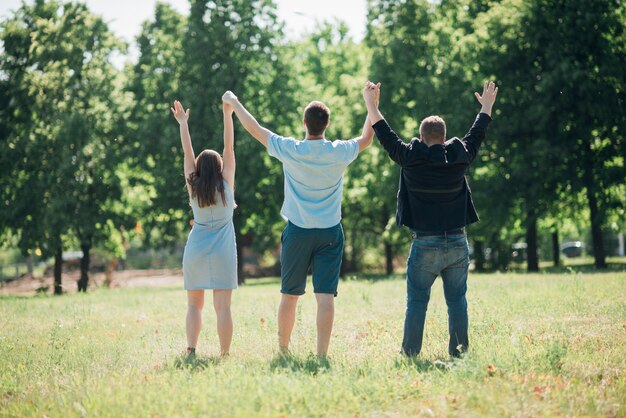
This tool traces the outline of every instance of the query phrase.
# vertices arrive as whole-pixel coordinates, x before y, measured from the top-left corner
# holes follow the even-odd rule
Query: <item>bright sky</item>
[[[361,40],[365,33],[366,9],[366,0],[274,0],[278,7],[279,18],[286,22],[286,32],[289,37],[294,38],[312,29],[317,21],[339,19],[345,21],[349,26],[352,37],[357,40]],[[119,36],[132,43],[139,32],[141,23],[153,17],[156,0],[85,0],[91,11],[103,16],[113,31]],[[6,18],[12,10],[19,8],[22,0],[0,0],[0,19]],[[189,0],[165,0],[183,14],[188,14],[189,8]],[[136,48],[131,48],[131,56],[135,57],[137,53]],[[27,0],[28,4],[33,0]]]

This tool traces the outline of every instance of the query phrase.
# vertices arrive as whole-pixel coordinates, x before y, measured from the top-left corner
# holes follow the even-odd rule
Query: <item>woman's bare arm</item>
[[[234,140],[233,111],[234,111],[233,106],[223,101],[224,136],[223,167],[223,176],[233,192],[234,190],[234,184],[236,165],[234,146]]]
[[[174,116],[179,123],[181,142],[184,154],[184,168],[185,182],[188,179],[190,174],[196,171],[195,162],[195,157],[191,141],[191,139],[187,122],[189,117],[189,108],[185,111],[181,103],[177,100],[174,101],[174,106],[171,110]],[[189,189],[189,184],[186,185]]]

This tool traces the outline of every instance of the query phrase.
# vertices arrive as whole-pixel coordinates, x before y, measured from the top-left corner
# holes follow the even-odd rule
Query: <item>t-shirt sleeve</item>
[[[349,164],[356,159],[359,153],[359,144],[357,140],[351,139],[352,140],[335,141],[341,147],[342,151],[341,150],[342,161],[344,161],[346,165]]]
[[[285,138],[272,132],[268,139],[268,145],[267,147],[269,155],[274,157],[281,161],[285,160],[287,150],[285,146]]]

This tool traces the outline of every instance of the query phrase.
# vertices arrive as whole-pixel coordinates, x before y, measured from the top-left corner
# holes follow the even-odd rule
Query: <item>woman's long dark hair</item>
[[[213,205],[217,205],[217,193],[221,195],[223,205],[226,206],[226,202],[225,191],[222,172],[223,164],[221,156],[216,152],[212,150],[204,150],[196,157],[196,170],[188,176],[187,181],[191,190],[191,198],[197,198],[200,207],[205,207]]]

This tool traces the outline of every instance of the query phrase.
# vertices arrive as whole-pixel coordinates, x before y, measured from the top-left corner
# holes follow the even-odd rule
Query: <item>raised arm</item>
[[[189,189],[189,186],[186,180],[188,179],[190,174],[196,171],[195,162],[195,157],[191,141],[188,125],[189,109],[185,111],[181,103],[175,99],[173,108],[170,108],[175,118],[179,124],[181,141],[184,155],[184,171],[185,181]]]
[[[486,115],[491,117],[492,108],[496,98],[498,92],[498,88],[492,80],[491,82],[485,81],[482,96],[477,92],[474,93],[475,96],[481,105],[482,105],[480,113],[485,113]]]
[[[361,136],[354,138],[359,144],[359,153],[371,145],[373,140],[374,134],[374,130],[368,116],[366,116]],[[378,100],[380,92],[380,84],[376,85],[367,81],[364,90],[370,89],[375,91],[375,96],[376,105],[378,105]]]
[[[380,83],[374,84],[368,81],[363,91],[363,95],[368,112],[368,119],[371,123],[378,139],[388,153],[392,160],[401,166],[405,165],[408,160],[408,156],[410,149],[410,144],[406,143],[391,129],[378,109],[378,101],[380,94]]]
[[[492,108],[498,92],[498,88],[496,87],[494,82],[485,81],[482,95],[476,92],[474,93],[481,106],[481,110],[469,131],[462,140],[465,144],[469,154],[470,154],[470,161],[473,161],[476,157],[480,147],[486,135],[486,130],[491,120],[491,116]]]
[[[267,148],[268,140],[272,132],[261,126],[257,121],[239,101],[237,97],[230,91],[224,93],[222,98],[224,102],[230,104],[233,108],[236,115],[246,130],[256,139]]]
[[[223,102],[224,143],[223,158],[223,177],[234,193],[234,184],[236,165],[234,146],[234,129],[232,116],[234,109],[230,104]]]
[[[380,90],[380,83],[375,84],[367,81],[365,86],[363,90],[363,95],[368,112],[368,118],[373,126],[379,121],[385,119],[381,113],[378,108],[379,104]]]
[[[374,134],[374,130],[370,122],[368,117],[366,115],[365,121],[363,127],[361,136],[354,138],[358,143],[359,147],[359,152],[361,152],[371,145],[373,141]]]

